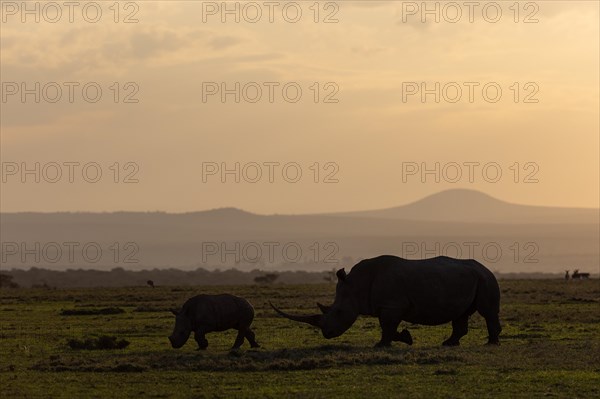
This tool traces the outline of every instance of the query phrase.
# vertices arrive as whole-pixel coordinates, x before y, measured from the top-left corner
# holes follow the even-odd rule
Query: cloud
[[[242,42],[241,38],[230,36],[216,36],[208,42],[209,45],[212,49],[217,50],[225,49],[238,44]]]
[[[140,64],[157,67],[178,65],[223,55],[232,48],[243,41],[242,37],[234,34],[223,35],[217,30],[191,26],[187,27],[164,26],[144,27],[137,25],[125,32],[111,25],[96,29],[88,27],[73,27],[66,29],[58,28],[50,32],[48,27],[36,27],[38,32],[24,30],[21,26],[3,28],[2,47],[2,67],[13,67],[12,71],[24,68],[24,72],[35,70],[46,77],[65,70],[71,79],[81,74],[96,79],[103,75],[123,75],[128,70],[138,70]],[[22,72],[20,79],[26,80],[27,76]],[[247,53],[256,53],[248,49]]]
[[[177,51],[190,42],[187,37],[180,35],[173,31],[162,31],[154,29],[153,30],[141,32],[136,32],[130,37],[131,53],[134,57],[145,59],[146,58],[155,57],[166,52],[173,52]]]

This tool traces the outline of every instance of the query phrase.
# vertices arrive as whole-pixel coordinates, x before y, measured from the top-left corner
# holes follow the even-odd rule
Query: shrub
[[[117,338],[113,336],[100,336],[93,338],[88,338],[84,340],[74,339],[69,339],[67,343],[71,349],[75,349],[82,350],[80,349],[91,350],[116,349],[123,349],[129,345],[129,341],[122,339],[117,341]]]
[[[106,315],[126,313],[123,309],[115,307],[107,307],[109,308],[93,309],[66,309],[62,310],[60,314],[64,316],[81,315]]]

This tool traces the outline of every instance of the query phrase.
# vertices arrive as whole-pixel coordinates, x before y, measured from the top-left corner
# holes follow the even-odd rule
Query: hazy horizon
[[[75,268],[109,270],[118,265],[130,270],[171,267],[187,270],[198,267],[249,270],[258,268],[269,270],[330,270],[334,267],[351,267],[357,260],[387,254],[416,259],[443,255],[461,258],[474,258],[500,272],[559,272],[574,266],[586,271],[600,263],[599,239],[600,211],[596,209],[531,207],[503,202],[475,191],[451,190],[394,208],[343,213],[292,215],[279,214],[261,215],[231,208],[185,214],[156,212],[148,213],[4,213],[0,221],[2,238],[2,268],[46,267],[56,270]]]
[[[426,195],[413,201],[403,202],[389,207],[373,209],[354,209],[347,211],[319,211],[307,213],[261,213],[246,209],[233,206],[224,206],[212,208],[200,209],[185,211],[171,212],[159,209],[142,211],[138,210],[123,210],[101,211],[78,210],[66,211],[30,211],[26,210],[10,212],[0,211],[0,213],[10,214],[11,213],[108,213],[155,213],[178,214],[197,213],[224,210],[230,209],[252,214],[266,216],[272,216],[281,215],[292,216],[296,215],[300,216],[305,215],[329,215],[358,213],[367,211],[384,211],[418,203],[422,200],[453,192],[458,192],[471,193],[488,197],[492,200],[501,202],[512,205],[543,208],[570,209],[576,209],[596,211],[600,211],[600,207],[582,207],[560,206],[532,204],[518,203],[503,200],[477,190],[457,188],[458,189],[449,189],[436,192]]]

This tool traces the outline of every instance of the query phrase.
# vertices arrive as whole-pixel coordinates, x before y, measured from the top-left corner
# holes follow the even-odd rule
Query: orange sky
[[[70,24],[66,8],[57,24],[44,21],[55,17],[53,10],[22,23],[20,11],[3,7],[1,30],[2,113],[1,132],[2,179],[0,211],[69,211],[160,210],[176,212],[233,206],[260,213],[301,213],[383,208],[402,204],[448,188],[473,188],[511,202],[555,206],[599,207],[599,10],[597,1],[537,2],[515,15],[511,2],[500,2],[503,16],[495,23],[489,22],[477,8],[470,24],[466,7],[455,24],[456,10],[440,10],[440,23],[429,18],[424,24],[407,2],[355,2],[321,3],[316,24],[313,2],[296,2],[303,15],[297,23],[286,22],[280,6],[274,10],[274,23],[268,23],[268,9],[262,6],[263,19],[253,24],[243,19],[255,16],[248,9],[238,22],[220,20],[221,14],[210,15],[200,2],[139,1],[137,9],[121,9],[116,23],[112,2],[103,3],[102,18],[96,23],[88,23],[77,9]],[[240,102],[205,92],[224,83],[231,89],[240,81]],[[40,81],[40,103],[35,103],[35,93],[20,97],[23,82],[31,89]],[[81,88],[88,83],[88,100],[99,85],[103,95],[96,104],[85,100]],[[434,89],[439,81],[439,104],[430,93],[422,103],[419,89]],[[303,93],[297,102],[286,101],[282,88],[286,84],[289,101],[299,86]],[[222,168],[235,169],[238,162],[239,173],[226,174],[222,183]],[[263,96],[255,103],[245,100],[255,98],[258,86]],[[62,91],[61,99],[52,104],[58,85]],[[140,22],[126,24],[121,21],[128,16]],[[73,103],[66,82],[73,82]],[[128,94],[139,103],[123,103]],[[503,91],[497,102],[493,98],[498,87]],[[273,87],[273,102],[268,101],[269,87]],[[473,101],[469,102],[469,87],[473,87]],[[23,176],[23,169],[35,170]]]

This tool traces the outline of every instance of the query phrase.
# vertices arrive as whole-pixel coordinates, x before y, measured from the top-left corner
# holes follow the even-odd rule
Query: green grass
[[[456,348],[441,347],[440,343],[450,334],[450,325],[431,327],[402,324],[400,328],[408,327],[415,341],[412,347],[397,343],[390,349],[374,349],[380,333],[377,319],[361,317],[345,335],[327,341],[314,328],[277,317],[268,304],[268,299],[287,311],[317,312],[315,302],[331,303],[334,287],[330,285],[251,287],[176,287],[62,290],[26,289],[0,290],[0,396],[8,398],[31,397],[67,398],[86,397],[283,397],[462,398],[600,397],[600,285],[598,281],[507,281],[500,281],[502,296],[501,320],[504,328],[500,347],[483,346],[487,336],[483,319],[475,314],[471,319],[469,333]],[[253,327],[262,348],[251,350],[246,342],[240,351],[228,351],[235,338],[235,331],[208,334],[208,351],[197,351],[193,338],[180,350],[171,349],[167,339],[175,319],[168,311],[195,294],[229,292],[246,298],[257,308]],[[97,350],[72,350],[67,343],[72,339],[82,340],[100,336],[111,336],[131,342],[125,349]],[[105,314],[107,308],[121,308],[125,313]]]

